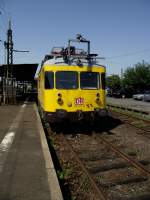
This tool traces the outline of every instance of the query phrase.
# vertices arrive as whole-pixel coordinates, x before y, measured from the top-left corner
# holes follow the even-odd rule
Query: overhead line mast
[[[12,33],[12,27],[11,20],[9,20],[9,24],[7,32],[7,39],[4,43],[4,46],[7,53],[7,61],[5,70],[4,74],[3,83],[3,91],[4,103],[14,103],[16,100],[16,82],[15,73],[13,67],[13,52],[30,52],[28,51],[21,51],[13,49],[14,43],[13,44]]]
[[[9,20],[9,28],[7,32],[7,46],[8,44],[7,53],[7,57],[8,55],[7,59],[7,63],[8,65],[12,65],[13,63],[13,48],[12,33],[11,24],[11,20]]]
[[[4,45],[7,51],[7,66],[6,77],[10,77],[11,75],[11,70],[13,70],[9,68],[12,66],[13,62],[13,46],[12,33],[11,24],[11,20],[9,20],[9,27],[7,31],[7,43],[5,40]]]
[[[4,45],[7,52],[7,64],[6,62],[7,66],[6,77],[9,78],[7,77],[12,77],[13,75],[13,52],[16,52],[27,53],[30,51],[24,50],[19,50],[13,49],[14,43],[13,44],[12,33],[12,27],[11,20],[9,20],[9,27],[7,31],[7,43],[5,40]]]

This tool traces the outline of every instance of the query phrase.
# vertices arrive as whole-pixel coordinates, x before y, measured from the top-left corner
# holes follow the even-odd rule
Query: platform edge
[[[41,118],[40,118],[36,104],[34,104],[34,108],[36,113],[38,124],[38,128],[40,135],[41,143],[45,161],[45,166],[47,174],[49,187],[51,200],[63,200],[63,198],[62,194],[58,180],[54,166],[51,155],[49,151],[49,148],[47,143],[46,138],[43,127],[42,126]]]

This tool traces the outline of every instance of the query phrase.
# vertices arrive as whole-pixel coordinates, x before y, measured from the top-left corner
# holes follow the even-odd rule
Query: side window
[[[40,88],[40,77],[38,77],[38,88]]]
[[[38,88],[40,88],[41,81],[40,83],[41,76],[39,74],[37,82],[38,84]]]
[[[102,89],[105,90],[105,84],[106,86],[105,81],[105,73],[101,73],[101,81]]]
[[[52,72],[45,72],[45,89],[53,89],[54,87],[54,73]]]

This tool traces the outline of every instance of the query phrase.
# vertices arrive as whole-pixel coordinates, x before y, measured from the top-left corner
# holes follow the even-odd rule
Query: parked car
[[[112,95],[112,93],[110,89],[108,88],[106,88],[106,96],[111,97]]]
[[[123,98],[131,98],[133,94],[133,91],[129,89],[123,88],[119,89],[121,90],[114,91],[112,95],[114,96],[112,97]]]
[[[145,91],[138,94],[134,94],[133,96],[133,99],[138,100],[146,101],[150,101],[150,91]]]
[[[143,98],[144,101],[150,101],[150,91],[146,91]]]
[[[145,93],[141,93],[139,94],[134,94],[133,97],[134,100],[143,100],[144,94]]]

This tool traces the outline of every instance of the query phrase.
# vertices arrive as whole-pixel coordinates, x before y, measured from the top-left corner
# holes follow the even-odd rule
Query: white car
[[[148,92],[145,92],[143,99],[145,101],[150,101],[150,91],[146,91]]]
[[[144,94],[135,94],[134,96],[133,94],[133,99],[138,100],[143,100],[144,96]]]
[[[137,100],[150,101],[150,91],[145,91],[144,93],[138,94],[133,95],[133,99]]]

